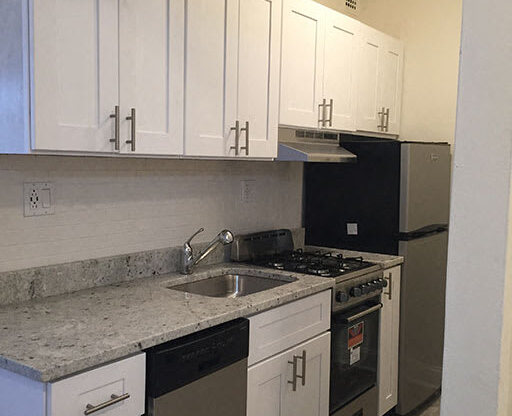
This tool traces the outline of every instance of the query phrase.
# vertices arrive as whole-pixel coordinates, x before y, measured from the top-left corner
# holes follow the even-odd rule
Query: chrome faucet
[[[190,244],[193,238],[200,233],[204,231],[204,228],[201,228],[193,234],[183,245],[182,260],[182,267],[181,274],[191,274],[194,266],[195,266],[207,257],[219,244],[226,245],[232,243],[234,239],[232,232],[228,230],[224,230],[219,233],[209,244],[204,251],[199,254],[197,258],[194,258],[193,250]]]

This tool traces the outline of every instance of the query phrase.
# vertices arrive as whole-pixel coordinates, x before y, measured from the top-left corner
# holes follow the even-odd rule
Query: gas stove
[[[310,252],[300,249],[291,252],[279,253],[272,255],[263,256],[252,261],[254,264],[279,270],[315,275],[323,277],[336,277],[374,266],[376,264],[363,260],[363,257],[345,257],[340,253],[325,251],[318,251]]]
[[[231,248],[231,257],[233,261],[246,263],[278,270],[300,273],[335,279],[332,307],[333,311],[365,301],[381,294],[388,284],[379,265],[365,260],[361,257],[346,257],[338,252],[323,250],[312,251],[294,250],[292,235],[290,230],[282,229],[258,233],[236,236]]]

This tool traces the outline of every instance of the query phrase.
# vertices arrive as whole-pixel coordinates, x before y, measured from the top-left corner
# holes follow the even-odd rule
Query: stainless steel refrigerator
[[[357,156],[357,163],[350,165],[327,163],[309,163],[304,166],[306,244],[401,255],[405,257],[402,273],[400,326],[399,389],[396,412],[402,416],[412,411],[440,389],[442,372],[449,206],[451,157],[449,144],[443,143],[400,142],[393,140],[347,136],[342,138],[342,146]]]

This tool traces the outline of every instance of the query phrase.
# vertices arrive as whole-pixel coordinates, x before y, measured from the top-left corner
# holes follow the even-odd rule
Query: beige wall
[[[405,47],[404,80],[401,131],[401,139],[406,140],[433,141],[446,141],[453,143],[454,138],[460,38],[462,7],[462,0],[406,0],[358,0],[362,6],[358,19],[367,24],[404,41]],[[317,0],[318,2],[333,8],[343,11],[344,0]]]
[[[22,156],[0,155],[0,271],[10,270],[134,252],[182,244],[189,235],[201,226],[206,230],[195,241],[207,241],[223,228],[228,228],[237,233],[276,228],[296,228],[301,226],[302,192],[302,164],[283,162],[204,161],[182,160],[98,158],[90,157]],[[51,181],[55,188],[55,215],[36,217],[23,217],[23,182]],[[255,201],[242,204],[240,180],[255,180]]]

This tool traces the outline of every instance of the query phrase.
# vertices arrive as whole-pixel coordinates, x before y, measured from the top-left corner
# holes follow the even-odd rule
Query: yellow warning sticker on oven
[[[364,322],[360,322],[360,323],[348,328],[348,349],[351,349],[357,346],[362,344],[364,341]]]

